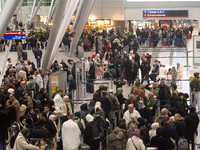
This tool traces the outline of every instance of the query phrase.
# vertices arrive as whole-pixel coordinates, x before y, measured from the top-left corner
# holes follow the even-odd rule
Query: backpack
[[[100,129],[97,122],[94,121],[93,125],[92,123],[90,123],[92,127],[92,140],[95,142],[99,142],[100,138],[101,138],[101,134]]]
[[[179,150],[188,150],[188,143],[187,139],[186,139],[182,137],[183,138],[180,138],[177,145],[178,149]]]
[[[77,123],[79,128],[81,132],[82,135],[84,132],[83,124],[81,122],[81,117],[79,121],[77,121]]]

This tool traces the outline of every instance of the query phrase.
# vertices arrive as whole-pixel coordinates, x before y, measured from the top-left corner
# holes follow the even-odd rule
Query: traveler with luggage
[[[35,57],[37,64],[37,68],[40,68],[41,64],[42,53],[42,49],[41,51],[37,45],[36,48],[34,52]]]
[[[27,138],[30,133],[30,130],[27,128],[25,128],[21,130],[21,133],[20,131],[15,141],[13,150],[20,150],[33,149],[40,150],[40,148],[36,146],[32,145],[29,143],[28,144]]]

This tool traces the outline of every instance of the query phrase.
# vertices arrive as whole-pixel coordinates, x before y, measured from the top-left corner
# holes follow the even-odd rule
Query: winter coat
[[[63,114],[61,115],[65,116],[68,115],[68,116],[72,114],[72,108],[70,103],[68,102],[67,104],[65,103],[64,102],[61,106],[61,110]],[[68,113],[69,111],[69,115]],[[68,108],[67,109],[67,107],[68,107]]]
[[[186,129],[186,125],[184,121],[183,120],[180,120],[176,121],[174,126],[178,135],[178,137],[185,137]]]
[[[20,106],[19,112],[20,110],[20,117],[23,116],[26,111],[27,106],[23,104]]]
[[[95,69],[94,65],[91,65],[89,70],[88,74],[90,74],[89,79],[95,79]]]
[[[19,108],[20,110],[20,105],[17,99],[16,98],[13,102],[12,100],[12,106],[14,106],[16,111],[16,120],[19,124],[20,120],[20,112]]]
[[[125,129],[119,128],[121,133],[122,132],[123,132],[122,141],[122,150],[125,150],[126,149],[126,145],[128,140],[128,135],[126,130]],[[117,128],[118,128],[118,127],[117,126]]]
[[[198,73],[194,73],[194,77],[195,77],[192,81],[193,87],[194,88],[190,90],[196,89],[195,90],[196,92],[200,91],[200,84],[198,76]]]
[[[49,99],[48,94],[41,93],[40,92],[39,97],[38,99],[42,102],[41,103],[43,107],[44,105],[49,103]],[[46,98],[46,102],[45,100]]]
[[[23,78],[25,82],[26,81],[27,83],[27,75],[25,71],[21,70],[20,70],[18,74],[18,77],[16,78]]]
[[[0,141],[6,141],[4,140],[8,139],[8,132],[7,127],[9,127],[9,118],[7,112],[4,110],[0,110],[0,121],[1,119],[0,128],[0,134],[1,132],[0,137]]]
[[[97,124],[97,122],[93,121],[88,123],[86,123],[86,126],[84,134],[84,143],[85,143],[90,146],[90,149],[94,149],[97,148],[98,149],[99,148],[99,144],[100,140],[98,141],[93,141],[92,136],[92,125]]]
[[[108,115],[111,109],[111,104],[110,100],[106,97],[101,97],[97,100],[100,102],[101,102],[101,106],[105,113],[105,117],[108,118]]]
[[[137,149],[141,150],[145,150],[145,144],[144,146],[143,141],[138,137],[134,136],[131,138],[129,138],[127,143],[126,150],[136,150],[135,146],[136,148],[137,146]],[[133,144],[134,142],[134,146]]]
[[[125,69],[125,79],[129,81],[130,80],[131,80],[130,68],[131,62],[130,60],[124,60],[123,65],[123,66]]]
[[[175,127],[173,127],[167,123],[165,123],[161,128],[163,133],[163,137],[166,141],[167,148],[170,150],[174,149],[174,145],[171,140],[171,138],[175,140],[177,143],[179,139],[179,138],[174,128]]]
[[[108,150],[122,150],[122,140],[117,137],[115,133],[113,133],[109,135],[108,138]]]
[[[19,100],[22,95],[22,94],[24,90],[25,89],[21,86],[20,85],[17,89],[16,94],[16,99]]]
[[[17,137],[15,141],[13,150],[21,150],[32,149],[36,149],[36,146],[32,145],[28,143],[27,142],[26,138],[23,136],[21,132],[20,132]]]
[[[197,114],[194,112],[195,113],[191,113],[187,114],[184,121],[186,125],[186,136],[185,134],[186,138],[191,138],[195,135],[194,134],[197,130],[199,122],[199,118]]]
[[[116,110],[115,105],[119,111],[120,107],[120,104],[117,97],[116,96],[112,94],[108,94],[107,96],[106,94],[106,98],[110,100],[111,108],[110,112],[111,111],[115,111]]]

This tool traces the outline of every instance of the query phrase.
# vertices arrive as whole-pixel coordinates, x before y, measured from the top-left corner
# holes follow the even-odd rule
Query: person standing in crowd
[[[37,39],[34,34],[30,39],[30,43],[32,48],[33,53],[37,45]]]
[[[94,80],[95,78],[95,68],[92,61],[90,61],[89,64],[90,66],[88,74],[88,79],[90,80]],[[92,93],[94,92],[94,88],[93,81],[89,81],[89,92]]]
[[[196,111],[195,107],[190,107],[189,112],[186,116],[184,120],[184,121],[186,125],[186,130],[185,137],[188,141],[188,146],[190,142],[191,144],[192,142],[192,150],[195,150],[194,135],[197,131],[197,130],[199,123],[199,118],[196,112],[194,111]]]
[[[150,77],[151,80],[156,80],[157,75],[159,75],[159,67],[158,60],[153,61],[155,62],[155,66],[152,71],[149,77]]]
[[[19,124],[20,120],[20,112],[19,108],[20,110],[20,105],[18,101],[15,97],[15,96],[14,92],[9,95],[9,100],[12,101],[12,106],[14,106],[16,111],[16,120]]]
[[[160,85],[158,85],[159,90],[160,89],[157,97],[158,99],[163,100],[170,100],[171,96],[171,94],[169,86],[166,85],[164,80],[163,79],[160,83]],[[160,104],[161,105],[163,106],[161,108],[166,104],[168,103],[161,101]]]
[[[175,121],[175,126],[174,126],[178,135],[179,138],[184,137],[185,137],[186,129],[186,125],[184,121],[184,120],[181,119],[181,115],[177,113],[177,114],[174,115],[175,120],[176,122]]]
[[[163,119],[163,123],[164,123],[162,127],[161,128],[163,132],[163,138],[167,141],[164,141],[168,144],[166,144],[168,148],[166,148],[171,150],[175,148],[173,142],[172,144],[171,138],[176,141],[176,143],[178,142],[179,138],[176,131],[170,124],[170,122],[169,117],[167,117]]]
[[[189,29],[191,33],[191,37],[192,37],[193,29],[194,28],[192,24],[189,28]]]
[[[22,51],[23,51],[22,47],[21,42],[18,42],[18,44],[16,48],[17,54],[19,59],[20,56],[22,56]]]
[[[36,48],[34,52],[35,57],[37,65],[37,68],[40,68],[41,66],[42,50],[39,49],[39,46],[36,46]]]
[[[76,85],[75,80],[74,80],[72,75],[71,74],[68,76],[69,84],[68,95],[71,100],[73,97],[73,93],[75,89],[76,91]]]
[[[177,63],[177,79],[176,83],[180,82],[178,81],[182,79],[183,75],[183,66],[180,65],[180,63]]]
[[[72,114],[69,116],[69,120],[63,123],[62,130],[62,136],[63,146],[63,150],[78,150],[78,146],[79,147],[81,143],[80,140],[81,132],[77,124],[77,123],[74,122],[75,118],[75,116],[76,115]]]
[[[129,104],[128,106],[128,110],[124,113],[123,118],[124,119],[126,120],[126,124],[127,124],[131,121],[131,117],[133,114],[137,115],[137,118],[141,117],[138,111],[136,110],[134,110],[134,105],[133,104]]]
[[[59,61],[55,60],[51,67],[53,73],[54,72],[55,72],[59,70],[58,62]]]
[[[142,82],[141,82],[142,84],[144,79],[148,80],[147,83],[148,81],[148,85],[149,83],[148,77],[149,78],[150,65],[147,61],[147,58],[144,58],[142,63],[141,66]]]
[[[8,58],[6,64],[6,69],[8,69],[10,64],[13,64],[11,62],[11,58]]]
[[[59,89],[58,92],[57,96],[56,94],[53,100],[56,108],[59,109],[60,109],[63,103],[62,97],[63,95],[63,90]]]
[[[168,74],[168,75],[172,75],[172,85],[175,84],[176,84],[177,74],[176,69],[175,71],[175,67],[172,67],[172,69]]]
[[[43,33],[40,38],[41,44],[42,49],[45,49],[46,45],[47,38]]]
[[[190,84],[191,90],[192,91],[194,92],[194,98],[192,106],[195,107],[196,107],[197,103],[198,105],[198,110],[200,110],[200,99],[199,101],[200,95],[200,86],[199,77],[199,73],[197,72],[195,73],[194,74],[194,79],[192,80]]]

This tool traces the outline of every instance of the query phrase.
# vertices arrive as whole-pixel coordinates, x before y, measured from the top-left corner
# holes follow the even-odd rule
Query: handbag
[[[136,150],[138,150],[133,141],[131,137],[131,140]]]

